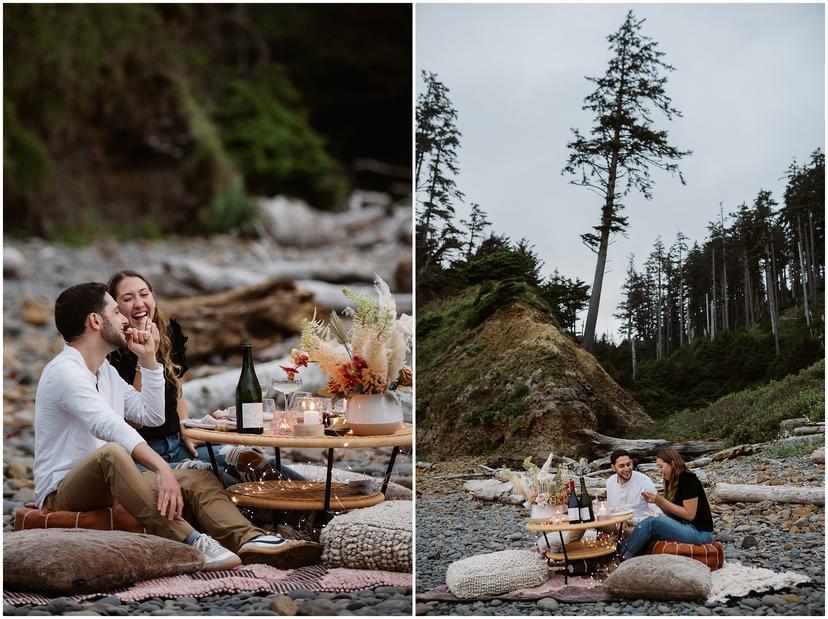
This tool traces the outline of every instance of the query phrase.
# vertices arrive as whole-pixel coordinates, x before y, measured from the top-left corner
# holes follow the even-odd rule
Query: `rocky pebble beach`
[[[463,602],[416,601],[415,612],[419,615],[701,615],[825,616],[825,505],[786,504],[764,501],[756,503],[719,503],[708,487],[714,516],[715,536],[724,546],[726,560],[780,572],[793,571],[807,576],[812,581],[789,590],[763,592],[722,603],[672,602],[637,600],[582,604],[560,603],[553,599],[513,602],[500,600]],[[532,548],[535,540],[525,528],[529,510],[523,506],[480,501],[464,490],[462,479],[434,479],[453,474],[479,472],[480,460],[462,460],[449,463],[419,464],[417,474],[417,595],[445,583],[446,570],[452,562],[470,556],[503,550]],[[824,483],[824,465],[814,463],[807,457],[772,458],[760,453],[706,465],[704,470],[711,483],[776,484],[823,487]]]
[[[334,263],[355,259],[375,265],[373,271],[390,280],[399,261],[410,255],[410,248],[401,253],[399,241],[362,246],[327,247],[324,255],[290,247],[275,247],[270,243],[224,236],[207,239],[172,239],[167,241],[97,242],[82,248],[53,245],[37,239],[7,242],[5,251],[12,258],[4,262],[4,369],[3,530],[12,532],[14,509],[33,499],[34,396],[38,378],[46,362],[60,350],[62,344],[53,324],[52,310],[55,297],[65,287],[82,281],[103,280],[109,273],[125,267],[141,271],[171,260],[193,260],[219,268],[242,267],[253,269],[266,258],[295,262],[310,260],[329,260]],[[121,603],[114,595],[80,603],[59,597],[46,606],[4,606],[3,615],[89,614],[93,615],[411,615],[412,588],[378,587],[350,593],[321,593],[306,591],[267,595],[246,593],[208,596],[203,598],[154,599],[133,603]],[[371,450],[337,450],[335,467],[380,476],[384,474],[391,448]],[[322,449],[282,450],[283,462],[325,464]],[[394,481],[411,487],[412,457],[401,453],[396,461]],[[265,358],[287,353],[297,341],[289,340],[261,353]],[[204,375],[206,368],[190,368],[193,376]]]

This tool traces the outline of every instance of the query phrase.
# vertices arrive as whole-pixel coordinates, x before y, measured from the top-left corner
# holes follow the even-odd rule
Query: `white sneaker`
[[[205,534],[201,534],[193,543],[193,547],[200,551],[204,557],[204,565],[201,571],[210,571],[227,570],[235,567],[241,564],[241,559],[234,553],[221,546],[216,540]]]
[[[277,535],[261,535],[243,544],[238,551],[246,563],[264,563],[280,569],[292,569],[320,562],[322,549],[321,544],[315,542],[303,540],[289,540]]]

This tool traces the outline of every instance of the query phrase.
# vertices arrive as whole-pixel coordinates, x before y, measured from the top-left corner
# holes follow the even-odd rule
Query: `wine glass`
[[[286,418],[288,414],[288,403],[289,395],[301,389],[302,385],[302,380],[296,373],[292,376],[280,368],[277,368],[271,382],[271,386],[274,391],[281,393],[284,397],[284,410]]]
[[[266,429],[270,427],[270,433],[275,433],[274,430],[276,422],[276,411],[275,400],[271,398],[265,398],[263,401],[263,416],[264,422],[263,424]]]

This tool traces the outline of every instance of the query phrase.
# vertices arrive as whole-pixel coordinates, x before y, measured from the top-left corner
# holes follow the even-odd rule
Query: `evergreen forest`
[[[202,234],[232,230],[256,217],[250,197],[283,195],[300,198],[321,209],[336,209],[353,187],[406,194],[410,191],[411,9],[405,5],[18,4],[4,6],[4,233],[72,242],[97,237],[156,237],[167,233]]]
[[[593,326],[610,238],[632,225],[622,214],[623,197],[634,191],[651,199],[653,167],[675,174],[683,184],[677,161],[692,154],[667,143],[667,132],[653,126],[655,110],[667,121],[682,113],[669,102],[664,75],[672,70],[653,40],[641,34],[642,22],[630,12],[621,28],[608,38],[613,56],[604,77],[587,78],[598,86],[583,106],[596,114],[596,124],[587,135],[574,128],[565,170],[573,184],[587,187],[602,197],[599,225],[581,237],[597,254],[596,278],[592,286],[554,271],[553,277],[541,277],[543,262],[528,240],[514,241],[493,231],[484,207],[468,200],[456,181],[462,136],[448,86],[434,73],[423,70],[417,102],[415,178],[417,195],[416,247],[418,308],[438,307],[441,299],[477,286],[476,299],[463,327],[470,330],[512,300],[521,300],[550,313],[564,332],[593,354],[614,379],[632,395],[658,423],[655,430],[673,434],[665,438],[689,438],[692,418],[728,419],[728,423],[704,424],[705,432],[732,440],[761,440],[786,415],[806,414],[813,419],[824,418],[824,286],[825,280],[824,153],[817,148],[806,161],[793,160],[779,173],[787,182],[782,196],[760,188],[730,213],[721,206],[704,239],[691,239],[681,233],[666,243],[659,237],[643,263],[630,255],[620,304],[615,314],[623,326],[620,334],[595,337]],[[626,110],[611,106],[631,69],[622,62],[634,56],[641,75]],[[417,337],[428,337],[437,327],[435,312],[425,310],[417,323]],[[463,203],[470,212],[468,219],[458,218],[457,209]],[[589,309],[582,332],[575,323]],[[418,367],[426,367],[430,360],[418,358]]]

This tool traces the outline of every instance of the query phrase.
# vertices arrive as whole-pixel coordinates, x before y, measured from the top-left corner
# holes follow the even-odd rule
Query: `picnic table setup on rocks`
[[[774,446],[786,438],[771,443],[739,446],[699,455],[687,463],[707,487],[714,518],[714,544],[679,549],[668,541],[650,545],[650,553],[619,563],[613,561],[590,574],[565,576],[549,569],[534,542],[544,528],[566,530],[570,525],[539,524],[545,520],[531,519],[524,506],[526,498],[494,469],[479,458],[457,458],[444,462],[418,462],[417,574],[416,611],[417,615],[528,615],[532,614],[585,615],[731,615],[758,614],[823,616],[824,612],[824,455],[775,457]],[[569,462],[572,468],[588,475],[587,483],[591,496],[600,496],[608,466],[598,461]],[[649,464],[638,469],[656,476]],[[750,491],[756,485],[765,490]],[[579,547],[567,544],[567,551]]]
[[[390,435],[356,436],[349,432],[340,436],[279,436],[268,434],[244,434],[196,428],[182,428],[182,435],[187,438],[205,442],[210,453],[213,472],[222,480],[213,452],[213,444],[229,444],[267,447],[275,449],[277,463],[281,462],[278,451],[283,448],[323,448],[327,454],[325,481],[258,481],[235,484],[225,489],[232,501],[242,506],[276,510],[335,511],[354,509],[375,505],[383,501],[400,448],[412,446],[413,433],[411,424],[401,423],[400,429]],[[347,483],[332,484],[332,474],[335,449],[368,449],[389,446],[393,447],[386,471],[379,488],[366,493],[351,492]]]
[[[585,531],[589,529],[594,529],[598,526],[604,527],[614,525],[622,525],[633,517],[632,512],[623,514],[605,517],[596,522],[572,523],[561,521],[556,522],[549,519],[529,519],[525,527],[531,532],[542,533],[549,547],[547,533],[558,533],[560,540],[560,551],[547,550],[544,554],[551,568],[553,562],[564,562],[564,570],[565,584],[568,584],[568,569],[572,561],[600,558],[615,554],[617,545],[615,541],[604,538],[588,541],[565,542],[563,533],[567,531]],[[619,527],[617,536],[618,540],[622,534],[623,528]]]
[[[412,604],[412,506],[410,484],[412,426],[405,422],[395,436],[319,436],[323,444],[309,437],[281,437],[281,460],[312,481],[314,500],[301,509],[329,510],[333,516],[318,536],[322,555],[316,564],[286,570],[252,562],[224,572],[200,572],[201,561],[187,545],[144,534],[144,528],[121,507],[85,512],[50,512],[33,508],[33,403],[38,374],[59,343],[49,311],[64,276],[28,278],[28,273],[58,273],[42,264],[42,257],[76,265],[78,279],[101,280],[111,268],[111,247],[90,246],[77,259],[34,243],[22,249],[27,257],[26,267],[5,289],[6,318],[16,338],[7,341],[6,377],[20,377],[20,383],[6,388],[4,416],[4,615],[85,613],[94,614],[298,614],[321,615],[354,614],[410,615]],[[124,245],[126,264],[146,264],[147,257],[165,273],[180,273],[194,283],[192,272],[165,270],[161,263],[177,265],[176,255],[188,251],[187,265],[206,268],[195,273],[198,283],[216,285],[207,296],[164,303],[177,314],[190,337],[191,362],[217,365],[211,368],[191,367],[182,392],[192,414],[227,405],[239,376],[236,362],[216,359],[227,354],[226,341],[208,337],[212,303],[235,303],[223,298],[244,299],[267,293],[266,303],[253,304],[259,312],[289,304],[295,309],[274,337],[256,331],[255,341],[268,361],[256,368],[264,374],[289,361],[288,352],[300,343],[298,336],[283,342],[285,332],[298,330],[302,315],[310,319],[316,302],[320,312],[343,310],[349,303],[341,284],[354,280],[356,292],[371,294],[373,273],[393,277],[394,265],[361,264],[360,269],[349,271],[355,261],[335,259],[332,247],[326,260],[308,263],[319,275],[304,276],[300,265],[274,284],[270,272],[257,274],[258,282],[229,279],[224,287],[215,277],[248,263],[258,269],[263,251],[274,251],[265,241],[253,248],[237,241],[222,238],[200,241],[198,246],[184,241],[171,250],[164,243]],[[210,432],[210,444],[246,444],[275,437]],[[301,370],[307,374],[306,389],[321,390],[325,385],[324,373],[313,367]],[[351,493],[348,481],[368,480],[379,491],[364,496]],[[181,293],[186,288],[159,274],[156,279],[167,294]],[[208,268],[200,256],[221,257],[228,265]],[[324,263],[330,263],[335,282],[323,285]],[[399,306],[410,312],[410,295],[398,294]],[[240,332],[232,334],[233,348],[250,333]],[[299,532],[281,525],[278,531],[288,538]],[[300,293],[289,279],[307,279]],[[15,347],[18,337],[25,337],[31,346]],[[403,388],[400,400],[410,406],[410,396]],[[120,544],[126,544],[127,552],[111,553]],[[56,561],[64,561],[71,569],[57,569]],[[48,553],[49,545],[66,551]],[[29,552],[33,545],[42,548],[37,554]],[[200,294],[188,288],[183,294]]]

